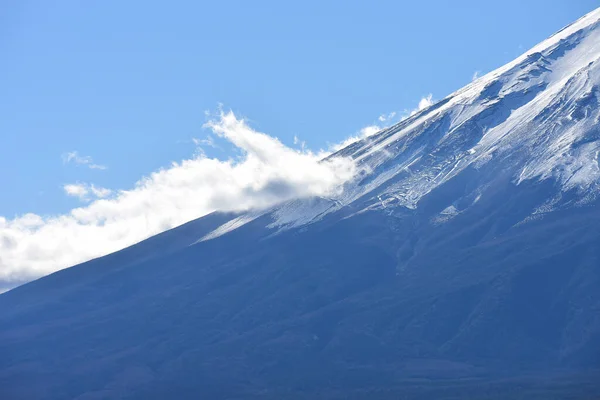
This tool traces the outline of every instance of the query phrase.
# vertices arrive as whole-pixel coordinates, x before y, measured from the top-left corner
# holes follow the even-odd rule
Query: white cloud
[[[384,114],[380,115],[378,119],[380,122],[384,122],[390,120],[391,120],[396,116],[396,112],[392,112],[386,115],[387,114]]]
[[[86,185],[78,184],[67,184],[62,187],[67,195],[80,198],[80,199],[84,199],[87,195],[88,193],[88,189],[84,186]]]
[[[86,206],[74,209],[67,214],[45,217],[29,213],[13,219],[0,217],[0,287],[7,288],[52,272],[120,249],[163,231],[217,210],[236,211],[266,207],[291,198],[334,195],[342,191],[342,184],[355,175],[355,165],[348,159],[339,157],[323,162],[320,154],[288,148],[277,139],[251,129],[245,122],[230,112],[221,113],[206,125],[217,135],[227,140],[241,150],[242,154],[238,159],[221,160],[200,155],[157,171],[137,182],[134,188],[117,192],[112,198],[96,199]],[[92,185],[76,184],[65,188],[66,192],[78,196],[87,191],[87,196],[103,197],[106,193]],[[69,161],[77,160],[74,154]]]
[[[97,187],[92,184],[90,187],[91,192],[95,197],[100,198],[104,198],[109,196],[112,192],[112,190],[106,188],[98,187]]]
[[[399,118],[397,112],[392,112],[380,115],[377,119],[379,122],[367,126],[363,128],[356,134],[339,143],[330,145],[330,150],[334,152],[342,149],[357,141],[367,138],[393,125],[398,122],[403,120],[434,104],[433,95],[429,94],[426,96],[421,98],[416,108],[412,110],[405,110]]]
[[[67,152],[62,154],[61,158],[65,164],[72,163],[79,165],[84,165],[91,169],[104,170],[108,168],[104,165],[96,164],[94,163],[92,157],[88,156],[83,156],[79,155],[77,151],[73,151],[71,152]]]
[[[373,124],[375,125],[370,125],[362,128],[355,136],[351,136],[339,143],[334,144],[330,146],[330,150],[334,152],[338,151],[348,146],[353,143],[373,135],[383,129],[381,126]]]
[[[481,71],[477,70],[476,70],[473,75],[472,77],[472,81],[473,81],[477,80],[480,76]]]
[[[226,211],[238,211],[267,207],[292,198],[335,195],[342,190],[342,185],[356,174],[355,165],[350,159],[338,157],[322,162],[324,157],[357,141],[368,137],[433,104],[431,93],[420,100],[416,109],[399,115],[395,112],[380,115],[377,122],[363,128],[355,135],[337,144],[331,145],[328,151],[311,152],[297,136],[293,143],[301,149],[288,148],[275,138],[253,130],[242,119],[238,119],[232,112],[220,114],[205,125],[216,135],[228,141],[242,152],[238,159],[222,160],[208,157],[200,150],[194,157],[153,173],[137,182],[134,188],[116,192],[89,184],[68,184],[63,187],[65,193],[91,203],[62,215],[44,217],[29,213],[13,219],[0,217],[0,288],[4,290],[63,268],[116,251],[151,236],[217,210]],[[63,154],[63,162],[88,166],[94,169],[106,169],[94,163],[91,157],[83,157],[74,151]],[[191,139],[198,146],[217,146],[210,135],[203,139]]]
[[[421,98],[416,108],[415,108],[411,110],[406,109],[404,110],[400,119],[401,121],[406,119],[431,106],[437,102],[433,99],[433,95],[431,93]]]
[[[368,137],[373,135],[383,129],[381,126],[375,125],[371,125],[363,128],[359,131],[361,137]]]
[[[293,143],[296,147],[297,146],[299,145],[301,150],[304,151],[305,151],[306,147],[306,142],[302,140],[297,136],[295,135],[293,139]]]
[[[86,184],[78,183],[76,184],[67,184],[63,186],[63,188],[66,194],[73,197],[76,197],[83,201],[89,201],[91,197],[98,198],[105,198],[109,196],[112,192],[111,190],[106,188],[98,187],[92,184]]]
[[[422,110],[434,104],[433,97],[433,96],[434,95],[430,94],[424,97],[419,101],[417,109],[413,110],[410,115],[413,115]]]
[[[397,113],[395,112],[391,112],[387,114],[381,114],[377,119],[379,122],[363,127],[361,130],[354,135],[347,138],[341,142],[333,144],[329,146],[331,152],[335,152],[340,150],[360,140],[367,138],[392,125],[398,122]],[[381,122],[386,124],[378,124]]]
[[[216,145],[212,136],[208,135],[205,139],[192,138],[192,142],[197,146],[206,146],[214,148],[218,148],[218,146]]]

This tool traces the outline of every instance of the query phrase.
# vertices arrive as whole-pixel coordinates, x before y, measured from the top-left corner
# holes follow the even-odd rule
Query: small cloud
[[[418,113],[419,112],[431,106],[435,103],[435,100],[433,100],[433,96],[431,93],[426,96],[421,98],[416,108],[412,110],[405,110],[402,119],[403,120]]]
[[[373,135],[378,132],[382,129],[382,127],[377,125],[371,125],[365,127],[360,130],[360,135],[363,137],[368,137]]]
[[[387,114],[384,114],[380,115],[378,119],[380,122],[384,122],[392,119],[396,116],[396,112],[392,112],[386,115]]]
[[[193,138],[192,137],[192,142],[197,146],[206,146],[214,148],[218,148],[218,146],[216,145],[212,136],[208,135],[205,139]]]
[[[86,186],[81,184],[67,184],[62,187],[68,196],[77,197],[81,200],[85,199],[89,192]]]
[[[418,104],[418,108],[411,113],[413,114],[422,110],[429,107],[434,104],[433,98],[432,97],[432,93],[421,99]]]
[[[62,153],[61,157],[64,164],[73,163],[78,165],[82,165],[86,166],[91,169],[106,170],[107,168],[106,166],[94,163],[92,157],[88,156],[83,156],[79,155],[77,151],[70,152]]]
[[[382,130],[388,126],[382,126],[374,124],[362,128],[356,135],[347,138],[341,142],[334,144],[329,146],[332,152],[336,152],[352,144],[353,143],[371,136]]]
[[[97,187],[92,184],[90,187],[90,190],[93,195],[98,198],[104,198],[110,196],[112,192],[113,191],[107,188]]]
[[[302,151],[305,151],[306,147],[306,142],[299,139],[298,136],[294,135],[293,144],[297,146],[299,145]]]
[[[396,123],[405,119],[434,104],[435,102],[431,93],[421,98],[416,108],[412,110],[405,110],[399,117],[397,112],[391,112],[387,114],[381,114],[377,119],[378,122],[364,127],[356,134],[347,138],[340,142],[329,146],[329,150],[332,152],[336,152],[358,141],[369,137],[379,132],[384,129],[388,128]],[[323,154],[326,153],[322,151]]]
[[[68,196],[75,197],[82,201],[89,201],[93,198],[99,199],[108,197],[112,192],[111,190],[106,188],[98,187],[92,184],[84,184],[79,183],[75,184],[64,184],[63,189]]]
[[[477,70],[473,73],[472,80],[473,81],[477,80],[480,76],[481,71]]]

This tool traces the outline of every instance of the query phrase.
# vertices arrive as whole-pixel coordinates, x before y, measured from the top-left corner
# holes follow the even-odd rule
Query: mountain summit
[[[553,35],[517,59],[399,123],[330,155],[352,160],[359,173],[335,197],[297,199],[268,209],[237,214],[213,213],[118,252],[58,272],[0,295],[0,397],[12,399],[196,398],[331,399],[353,398],[460,399],[584,399],[600,395],[600,172],[600,8]]]

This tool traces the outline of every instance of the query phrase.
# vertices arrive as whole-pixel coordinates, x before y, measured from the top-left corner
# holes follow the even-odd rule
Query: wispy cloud
[[[208,135],[206,138],[202,139],[196,138],[192,138],[192,142],[197,146],[205,146],[214,148],[218,148],[218,144],[217,146],[212,136]]]
[[[85,166],[91,169],[104,170],[108,168],[104,165],[96,164],[90,156],[83,156],[79,155],[77,151],[67,152],[62,154],[61,157],[64,164],[73,163],[79,165]]]
[[[80,198],[80,199],[84,199],[87,194],[88,194],[88,190],[84,185],[78,184],[67,184],[62,187],[67,195]]]
[[[220,112],[205,125],[213,134],[230,142],[240,150],[242,155],[235,159],[222,160],[199,154],[194,158],[175,163],[171,167],[159,170],[140,180],[132,189],[119,191],[107,198],[98,198],[63,215],[44,217],[34,214],[26,214],[13,219],[0,217],[0,287],[8,287],[96,257],[116,251],[148,237],[216,210],[235,211],[266,207],[294,198],[313,196],[332,196],[340,193],[343,183],[355,176],[355,165],[348,158],[333,158],[323,163],[320,155],[307,150],[288,148],[275,138],[252,129],[247,123],[230,112]],[[92,196],[103,197],[102,189],[86,184],[65,185],[64,192],[79,197]]]
[[[384,122],[388,121],[393,120],[397,113],[396,112],[392,112],[388,114],[383,114],[378,117],[378,119],[380,122]]]
[[[95,198],[105,198],[111,195],[112,190],[105,188],[96,186],[92,184],[77,183],[75,184],[64,184],[63,189],[67,195],[78,198],[83,201],[89,201]]]
[[[347,138],[341,142],[330,145],[330,150],[335,152],[344,148],[355,142],[369,137],[405,119],[434,104],[433,95],[429,94],[421,98],[416,108],[411,110],[405,110],[401,113],[393,112],[381,115],[377,118],[377,122],[364,127],[356,134]]]
[[[374,124],[363,127],[356,135],[351,136],[347,138],[341,142],[331,145],[330,148],[333,152],[338,151],[350,145],[351,144],[363,139],[367,138],[375,134],[386,127],[386,126]]]
[[[424,109],[429,107],[434,104],[433,96],[432,94],[428,94],[427,96],[421,98],[416,109],[412,110],[409,115],[413,115]]]
[[[294,135],[293,142],[293,143],[295,146],[299,146],[302,151],[305,151],[306,147],[306,142],[302,140],[296,135]]]
[[[481,71],[477,70],[473,73],[472,80],[473,81],[474,81],[478,79],[480,77]]]

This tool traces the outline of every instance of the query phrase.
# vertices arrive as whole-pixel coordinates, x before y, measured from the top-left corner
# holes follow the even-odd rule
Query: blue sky
[[[592,0],[421,1],[307,1],[291,3],[270,1],[170,2],[126,1],[5,1],[0,18],[0,39],[2,88],[0,98],[0,241],[0,282],[20,282],[114,250],[217,209],[244,209],[269,205],[293,196],[326,195],[332,188],[352,175],[351,166],[342,164],[323,167],[316,161],[337,143],[396,121],[431,98],[440,99],[470,82],[475,74],[491,72],[597,6]],[[271,182],[288,182],[284,196],[269,191]]]
[[[421,97],[431,93],[437,100],[468,83],[476,71],[486,72],[501,65],[595,7],[596,1],[453,1],[402,2],[394,1],[305,1],[296,3],[269,1],[175,2],[115,1],[90,2],[72,1],[25,1],[4,2],[0,25],[2,93],[0,100],[0,180],[6,189],[0,199],[0,214],[8,218],[25,213],[52,214],[69,211],[79,200],[64,195],[63,184],[86,182],[113,189],[128,189],[141,177],[174,161],[190,158],[196,149],[190,138],[203,138],[204,110],[215,110],[219,102],[250,120],[253,126],[292,145],[295,134],[316,150],[341,140],[375,121],[379,115],[414,108]],[[73,150],[108,169],[100,170],[63,162],[61,156]]]

